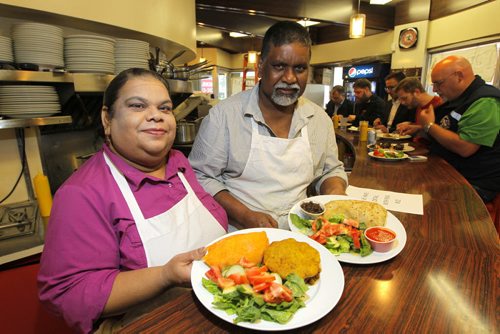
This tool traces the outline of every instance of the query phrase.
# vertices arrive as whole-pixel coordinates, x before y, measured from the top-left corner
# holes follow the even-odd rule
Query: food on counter
[[[219,259],[205,274],[206,278],[202,277],[202,286],[214,296],[213,304],[214,308],[223,310],[230,315],[236,314],[235,322],[255,322],[263,320],[286,324],[299,309],[306,306],[305,301],[309,298],[306,293],[309,288],[302,277],[319,277],[320,259],[319,252],[305,242],[298,242],[293,239],[287,239],[280,241],[276,241],[269,245],[266,232],[255,232],[257,233],[240,234],[228,237],[208,247],[209,251],[215,249],[211,246],[218,245],[217,251],[227,250],[226,257],[232,259],[223,261]],[[259,242],[258,252],[262,260],[261,249],[264,254],[264,262],[251,263],[246,259],[256,259],[254,245],[255,241]],[[237,253],[241,257],[239,261],[234,262],[235,257],[233,253]],[[222,263],[234,263],[221,267],[217,266]],[[246,253],[240,249],[250,250],[251,253]],[[237,245],[234,249],[225,248]],[[297,268],[297,273],[292,269]],[[265,238],[260,234],[264,234]]]
[[[378,148],[373,151],[373,156],[376,157],[388,159],[401,159],[405,157],[405,154],[401,151],[399,151],[391,149],[384,149]]]
[[[307,283],[312,284],[319,278],[320,269],[320,255],[318,251],[306,243],[297,241],[294,239],[291,238],[273,242],[265,251],[263,261],[266,266],[272,271],[277,273],[283,279],[289,275],[294,273],[304,279]]]
[[[326,210],[324,214],[325,219],[328,220],[337,215],[343,215],[344,217],[365,223],[367,228],[374,226],[384,226],[387,219],[387,210],[381,205],[377,203],[367,201],[351,200],[335,200],[337,201],[332,201],[325,204],[325,208]]]
[[[388,228],[382,227],[376,226],[378,227],[372,227],[365,230],[365,235],[368,241],[373,249],[378,252],[387,252],[391,250],[393,246],[394,242],[396,238],[396,233]]]
[[[323,212],[324,211],[323,207],[319,204],[311,201],[305,201],[300,205],[303,210],[309,213],[315,214],[319,214]]]
[[[261,263],[264,251],[269,245],[269,241],[266,233],[262,231],[263,232],[255,232],[230,236],[208,246],[207,249],[207,253],[203,259],[210,267],[216,266],[219,268],[223,268],[229,265],[238,264],[243,257],[249,262],[254,263]]]
[[[399,151],[403,151],[405,147],[406,146],[402,143],[397,143],[399,144],[394,145],[394,149]]]

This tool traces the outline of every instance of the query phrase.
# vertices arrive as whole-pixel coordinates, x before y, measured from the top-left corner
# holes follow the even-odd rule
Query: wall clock
[[[414,27],[410,28],[408,28],[401,30],[399,37],[399,47],[403,49],[408,49],[416,46],[418,39],[418,29]]]

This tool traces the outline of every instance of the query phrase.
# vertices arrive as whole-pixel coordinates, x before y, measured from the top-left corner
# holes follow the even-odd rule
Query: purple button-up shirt
[[[94,155],[59,188],[55,196],[48,227],[38,280],[40,300],[54,312],[63,316],[68,324],[79,331],[88,332],[92,330],[93,324],[100,316],[110,294],[114,280],[119,272],[147,267],[146,255],[132,215],[105,161],[102,150]],[[201,202],[223,227],[227,231],[227,215],[223,209],[199,184],[188,161],[180,151],[170,150],[164,181],[150,176],[132,167],[104,146],[104,150],[113,163],[125,176],[143,214],[146,219],[156,216],[170,209],[188,193],[177,174],[180,169],[184,169],[184,175]]]

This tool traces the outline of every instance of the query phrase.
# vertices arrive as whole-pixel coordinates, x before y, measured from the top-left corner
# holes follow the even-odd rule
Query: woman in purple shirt
[[[227,231],[227,217],[225,211],[199,184],[187,159],[178,151],[171,149],[175,136],[176,124],[166,82],[156,73],[141,69],[129,69],[116,76],[106,90],[101,114],[106,142],[102,150],[94,155],[60,187],[55,196],[38,278],[40,299],[49,309],[62,316],[69,325],[81,332],[90,332],[95,329],[97,320],[110,315],[118,314],[160,293],[169,286],[189,281],[192,261],[204,256],[204,246]]]

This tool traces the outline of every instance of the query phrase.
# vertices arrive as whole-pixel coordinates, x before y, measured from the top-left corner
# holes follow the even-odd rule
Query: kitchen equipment
[[[182,120],[177,123],[177,129],[176,136],[174,142],[174,143],[183,145],[184,144],[190,144],[194,141],[196,134],[196,126],[194,122],[188,122],[184,120]]]

